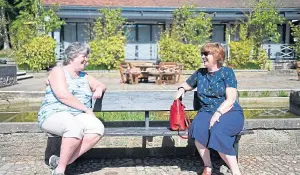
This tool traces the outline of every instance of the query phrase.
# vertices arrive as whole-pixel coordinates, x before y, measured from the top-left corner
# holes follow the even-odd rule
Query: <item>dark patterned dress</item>
[[[237,81],[234,73],[232,69],[225,67],[221,67],[218,71],[214,72],[208,72],[206,68],[202,68],[198,70],[186,80],[186,83],[192,87],[197,89],[199,100],[200,109],[192,123],[190,130],[190,136],[197,141],[202,145],[228,155],[236,155],[233,145],[237,134],[243,129],[244,123],[244,118],[243,111],[241,107],[238,103],[238,101],[235,102],[232,108],[226,113],[221,116],[219,120],[221,122],[216,122],[213,127],[209,131],[209,124],[210,120],[214,113],[217,109],[226,99],[226,88],[228,87],[237,88]]]

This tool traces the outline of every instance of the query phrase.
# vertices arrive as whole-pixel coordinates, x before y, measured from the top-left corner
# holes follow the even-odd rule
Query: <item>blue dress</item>
[[[221,116],[219,120],[221,122],[216,122],[213,127],[209,131],[209,123],[211,118],[219,106],[225,101],[226,97],[226,88],[228,87],[237,88],[237,81],[234,73],[232,69],[227,67],[221,67],[218,71],[214,72],[208,72],[206,68],[201,68],[198,70],[185,81],[190,86],[197,89],[198,95],[200,100],[199,101],[201,107],[195,118],[192,123],[189,130],[189,135],[198,142],[202,145],[228,155],[236,155],[233,145],[237,134],[243,129],[244,123],[244,118],[243,111],[241,107],[238,103],[238,101],[235,102],[232,108],[226,113]]]

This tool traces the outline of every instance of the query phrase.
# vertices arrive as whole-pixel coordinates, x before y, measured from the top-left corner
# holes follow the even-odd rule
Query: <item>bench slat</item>
[[[178,135],[178,131],[171,131],[169,128],[165,127],[147,127],[149,128],[143,127],[123,127],[119,128],[105,128],[105,131],[104,135],[107,136],[171,136]],[[187,135],[188,132],[186,131],[179,131],[180,135]]]
[[[115,112],[130,111],[134,112],[157,111],[169,111],[172,104],[174,100],[174,96],[177,91],[129,91],[117,92],[109,91],[104,94],[103,98],[93,101],[94,107],[94,111],[97,112],[103,111],[104,112]],[[186,106],[186,110],[194,110],[193,106],[194,92],[187,92],[184,97],[183,102]]]
[[[178,135],[178,131],[173,131],[171,130],[167,127],[147,127],[149,128],[143,127],[119,127],[113,128],[105,128],[105,132],[104,135],[107,136],[174,136]],[[243,130],[237,135],[239,136],[251,134],[254,134],[254,131],[250,130]],[[188,134],[188,133],[187,129],[186,131],[179,131],[179,134],[184,136]],[[48,133],[47,132],[47,136],[50,137],[56,137],[58,136]]]

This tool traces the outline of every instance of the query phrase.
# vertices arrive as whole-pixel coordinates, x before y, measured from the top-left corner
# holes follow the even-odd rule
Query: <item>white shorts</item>
[[[57,113],[52,115],[47,118],[43,123],[41,127],[42,130],[49,133],[65,137],[69,137],[82,139],[85,133],[86,134],[98,134],[102,136],[103,136],[104,132],[104,126],[102,122],[97,118],[96,117],[89,114],[83,113],[80,114],[75,116],[68,112],[59,112]]]

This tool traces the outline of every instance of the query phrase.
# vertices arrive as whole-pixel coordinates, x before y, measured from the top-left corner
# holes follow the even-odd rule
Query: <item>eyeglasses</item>
[[[201,52],[201,56],[205,55],[204,56],[206,57],[211,53],[207,51],[203,51],[205,52]]]

